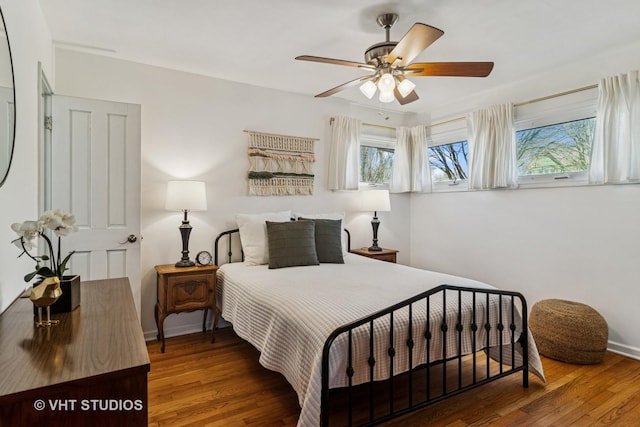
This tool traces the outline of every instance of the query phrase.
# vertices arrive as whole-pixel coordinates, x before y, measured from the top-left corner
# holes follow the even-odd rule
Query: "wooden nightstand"
[[[217,313],[215,295],[216,273],[218,266],[214,265],[176,268],[173,264],[154,266],[157,273],[157,302],[155,306],[155,318],[158,330],[157,338],[161,343],[161,352],[165,352],[165,341],[163,323],[168,314],[186,312],[204,309],[203,332],[205,334],[208,310],[211,309],[216,321]],[[215,327],[212,327],[212,343],[215,339]]]
[[[360,248],[358,249],[353,249],[349,252],[356,254],[367,257],[375,259],[389,262],[396,263],[396,255],[399,251],[398,250],[382,248],[382,251],[370,251],[366,248]]]

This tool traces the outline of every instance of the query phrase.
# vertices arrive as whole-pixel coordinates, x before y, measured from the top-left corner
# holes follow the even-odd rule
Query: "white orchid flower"
[[[78,227],[75,224],[75,215],[59,210],[44,212],[37,221],[25,221],[21,223],[15,223],[10,226],[19,236],[11,242],[21,250],[19,257],[25,254],[37,263],[34,271],[26,275],[24,279],[28,282],[36,276],[47,277],[55,276],[62,277],[63,273],[67,270],[66,265],[75,251],[70,252],[66,257],[62,258],[60,253],[61,237],[66,236],[73,232],[78,231]],[[33,255],[29,253],[35,246],[32,241],[37,237],[41,237],[45,241],[48,253],[37,255]],[[43,233],[44,226],[54,231],[58,238],[57,247],[58,254],[56,255],[51,239],[48,235]]]
[[[12,230],[16,232],[20,237],[12,241],[13,244],[21,250],[26,251],[32,250],[35,246],[32,242],[39,234],[41,230],[38,221],[25,221],[22,223],[13,223],[11,226]]]
[[[21,237],[29,241],[32,240],[40,234],[41,228],[37,221],[25,221],[22,223],[15,223],[11,225],[11,228]]]
[[[77,231],[78,227],[74,225],[72,226],[68,226],[62,225],[54,229],[54,233],[59,236],[66,236],[73,232]]]
[[[63,224],[67,227],[75,227],[75,220],[76,222],[75,215],[74,215],[70,213],[66,213],[62,211],[55,211],[60,213],[60,216]]]
[[[44,226],[54,231],[57,236],[66,236],[78,230],[78,228],[75,224],[75,216],[58,209],[54,211],[48,211],[42,214],[39,220]]]
[[[21,237],[12,241],[16,247],[17,247],[21,250],[31,251],[35,246],[30,240],[27,240],[22,237]]]
[[[54,230],[63,224],[62,222],[62,218],[59,214],[58,216],[55,211],[46,211],[40,216],[39,221],[43,226],[48,228]]]

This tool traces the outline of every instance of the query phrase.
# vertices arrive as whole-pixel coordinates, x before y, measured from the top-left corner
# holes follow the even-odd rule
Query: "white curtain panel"
[[[392,180],[390,186],[390,192],[395,193],[407,192],[411,191],[411,152],[410,129],[406,127],[396,127],[396,144],[394,152],[392,175]]]
[[[332,117],[331,132],[331,141],[328,165],[329,165],[328,178],[328,189],[336,191],[345,190],[358,190],[359,178],[359,146],[361,122],[354,118],[340,116]]]
[[[412,167],[412,172],[411,191],[418,192],[431,192],[431,171],[427,153],[427,126],[417,126],[411,128],[411,139],[412,143],[411,147]]]
[[[390,191],[394,193],[407,192],[431,192],[431,174],[428,159],[426,155],[427,145],[427,131],[425,126],[417,126],[412,128],[400,127],[396,128],[396,147],[394,155],[392,181],[390,187]]]
[[[589,178],[590,182],[595,184],[640,182],[640,92],[639,71],[635,70],[625,74],[603,78],[600,82],[596,125],[590,161]]]
[[[513,123],[513,105],[509,103],[494,106],[471,113],[467,116],[469,152],[470,156],[469,165],[469,188],[474,189],[513,188],[517,186],[517,182],[515,154],[515,133]]]

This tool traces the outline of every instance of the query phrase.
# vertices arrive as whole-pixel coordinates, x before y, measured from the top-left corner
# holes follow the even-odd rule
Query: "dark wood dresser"
[[[146,426],[148,421],[147,380],[150,363],[142,330],[136,311],[128,278],[82,282],[81,287],[81,304],[74,312],[52,315],[52,319],[60,319],[59,325],[45,328],[34,327],[32,302],[27,298],[18,298],[0,317],[0,426],[56,425],[73,426]]]

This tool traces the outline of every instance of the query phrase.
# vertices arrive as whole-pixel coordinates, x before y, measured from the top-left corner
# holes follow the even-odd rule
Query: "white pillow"
[[[281,222],[289,221],[291,218],[291,211],[283,211],[279,212],[274,212],[255,214],[236,214],[236,221],[238,225],[242,247],[244,254],[244,262],[248,265],[258,265],[267,264],[269,259],[268,252],[268,247],[266,221]]]
[[[344,257],[348,252],[348,248],[347,235],[344,231],[344,219],[345,215],[344,212],[324,213],[306,214],[297,212],[292,216],[297,220],[298,218],[319,219],[324,219],[341,220],[342,237],[341,241],[342,245],[342,251]]]

